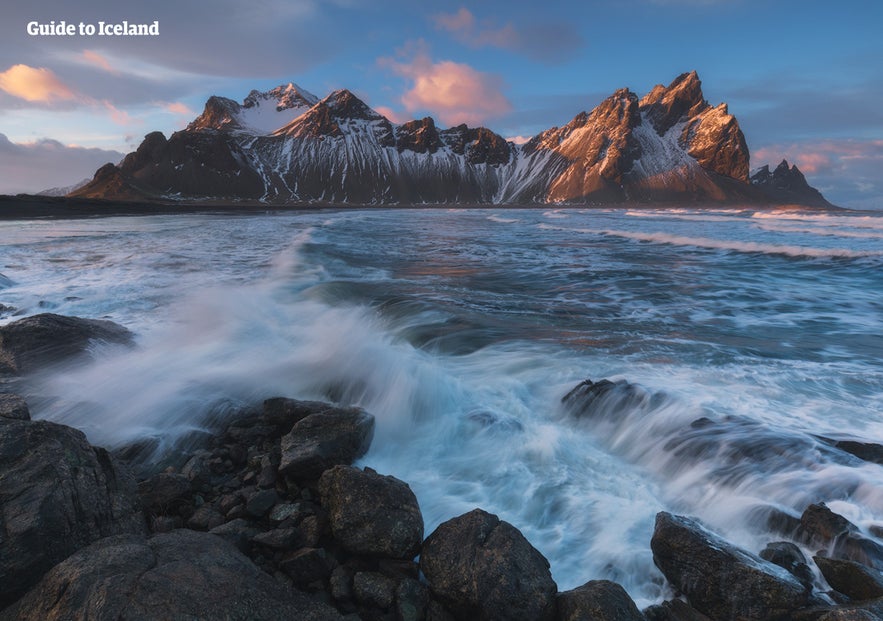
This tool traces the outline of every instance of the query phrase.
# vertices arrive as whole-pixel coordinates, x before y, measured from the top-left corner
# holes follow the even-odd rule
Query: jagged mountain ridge
[[[740,127],[724,103],[713,108],[704,98],[696,71],[680,75],[668,86],[658,85],[642,98],[622,88],[591,111],[580,113],[566,125],[545,130],[520,147],[484,127],[439,129],[431,117],[400,124],[392,123],[347,90],[337,90],[321,100],[293,83],[263,93],[253,90],[242,103],[213,95],[198,118],[168,139],[154,131],[117,166],[102,166],[91,182],[71,195],[113,199],[154,198],[257,200],[278,203],[306,201],[377,204],[394,203],[480,203],[518,204],[679,201],[720,201],[777,202],[784,195],[769,183],[749,180],[749,152]],[[817,201],[819,197],[796,187],[787,196]]]

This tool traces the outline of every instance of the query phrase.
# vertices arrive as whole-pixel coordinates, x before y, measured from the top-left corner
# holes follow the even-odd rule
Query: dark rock
[[[550,574],[548,561],[513,526],[482,510],[477,509],[441,524],[425,541],[421,552],[420,567],[434,595],[458,617],[480,620],[517,621],[541,621],[553,619],[555,614],[555,597],[557,588]]]
[[[326,469],[339,464],[348,465],[367,451],[373,438],[374,426],[374,417],[359,408],[333,408],[320,413],[312,414],[295,423],[290,432],[281,439],[281,459],[279,467],[279,475],[308,479],[318,478]]]
[[[196,530],[207,531],[215,528],[225,523],[225,517],[212,506],[207,504],[198,508],[187,521],[187,527]]]
[[[834,559],[816,556],[813,559],[830,586],[839,592],[856,601],[868,600],[883,597],[883,574],[854,561]]]
[[[256,492],[248,498],[246,505],[246,511],[251,515],[255,517],[262,517],[275,505],[278,499],[278,495],[275,489],[265,489]]]
[[[359,572],[354,575],[353,582],[353,594],[356,600],[365,605],[375,606],[383,610],[389,610],[392,606],[395,596],[396,582],[383,574],[375,572]]]
[[[732,545],[708,531],[693,520],[663,512],[657,514],[655,530],[651,542],[654,562],[674,587],[685,595],[689,603],[698,610],[714,619],[730,619],[761,620],[780,617],[806,605],[808,601],[806,590],[790,573],[779,567]]]
[[[263,488],[265,489],[274,487],[277,479],[277,468],[271,465],[263,466],[259,475],[258,475],[256,483],[259,488]]]
[[[809,185],[801,171],[796,166],[790,166],[786,160],[782,160],[772,173],[766,164],[751,175],[750,182],[753,187],[761,191],[770,200],[781,203],[790,204],[797,204],[820,207],[829,207],[833,206],[817,190]]]
[[[395,599],[395,611],[397,621],[421,621],[425,618],[426,612],[429,602],[429,593],[427,588],[416,579],[406,578],[401,581],[396,588]]]
[[[590,619],[598,621],[644,621],[644,618],[633,601],[622,587],[614,582],[603,580],[589,582],[575,589],[557,594],[557,621],[580,621],[586,619]]]
[[[787,570],[799,580],[805,587],[808,591],[811,590],[813,579],[813,574],[807,563],[806,558],[798,547],[794,544],[790,542],[774,542],[767,545],[759,554],[761,558]]]
[[[302,532],[297,528],[292,527],[288,528],[279,528],[260,533],[252,539],[253,543],[259,544],[270,548],[282,550],[291,550],[301,548],[305,546],[305,538]]]
[[[827,444],[857,457],[861,460],[879,464],[883,464],[883,445],[855,440],[843,439],[834,439],[821,436],[817,436],[819,440],[823,441]]]
[[[225,494],[217,499],[217,507],[219,512],[224,515],[228,514],[230,510],[239,505],[242,504],[242,499],[236,494],[229,493],[231,494]]]
[[[839,609],[830,611],[817,618],[817,621],[881,621],[882,617],[867,610],[851,608],[852,609]]]
[[[353,553],[407,559],[413,558],[419,551],[423,536],[423,519],[415,496],[406,483],[392,477],[380,475],[370,469],[362,470],[348,466],[336,466],[324,472],[319,482],[319,489],[323,506],[328,512],[331,529],[335,540],[343,547]]]
[[[335,566],[333,559],[329,557],[323,548],[303,548],[286,554],[279,563],[279,567],[291,578],[296,585],[304,586],[314,582],[323,581],[329,577]]]
[[[110,321],[69,317],[46,313],[27,317],[0,327],[0,372],[15,373],[29,372],[38,368],[88,354],[89,345],[96,342],[114,344],[133,345],[133,334],[125,328]]]
[[[708,617],[699,612],[681,600],[672,600],[670,601],[665,601],[660,604],[650,606],[643,611],[644,616],[647,621],[713,621]]]
[[[425,621],[457,621],[456,617],[441,603],[431,597],[426,609]]]
[[[562,403],[571,415],[577,418],[603,419],[620,416],[625,412],[639,408],[646,408],[661,397],[655,397],[639,386],[623,380],[612,381],[605,379],[594,382],[590,379],[586,379],[575,387],[562,398]]]
[[[257,534],[261,532],[254,524],[243,518],[236,518],[210,530],[209,532],[226,540],[235,546],[240,550],[247,553],[250,548],[250,542]]]
[[[192,504],[192,491],[190,482],[186,476],[173,473],[160,473],[138,484],[138,493],[145,511],[154,515],[167,515],[176,514]]]
[[[304,538],[305,545],[314,547],[318,546],[323,536],[327,534],[329,530],[328,520],[323,515],[309,515],[305,517],[299,522],[298,526]]]
[[[21,396],[10,393],[0,393],[0,417],[18,420],[30,421],[30,412],[26,402]]]
[[[179,516],[154,516],[149,519],[150,527],[150,531],[154,533],[167,533],[183,527],[183,519]]]
[[[823,503],[809,505],[801,517],[801,524],[797,532],[798,538],[809,545],[823,548],[826,557],[855,561],[878,570],[883,570],[883,546],[862,535],[857,527],[842,516],[832,511]]]
[[[172,619],[222,619],[247,621],[274,620],[285,618],[311,620],[332,620],[342,618],[336,611],[276,582],[223,540],[208,534],[184,530],[145,539],[135,536],[120,536],[103,539],[75,554],[51,570],[39,584],[14,606],[0,613],[1,620],[36,621],[71,619],[138,619],[144,621]]]
[[[339,602],[349,602],[353,600],[353,584],[354,574],[353,570],[346,566],[342,565],[335,568],[332,572],[329,579],[329,585],[332,597]]]
[[[80,431],[45,421],[27,421],[0,417],[0,586],[0,608],[12,602],[53,566],[77,550],[100,538],[116,534],[146,532],[146,525],[138,500],[133,479],[104,449],[92,447]]]

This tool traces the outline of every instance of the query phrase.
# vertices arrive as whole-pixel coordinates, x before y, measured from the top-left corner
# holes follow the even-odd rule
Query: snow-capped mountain
[[[439,130],[431,117],[395,125],[347,90],[337,90],[321,100],[293,83],[265,92],[252,91],[241,104],[223,97],[210,97],[201,116],[167,140],[159,131],[147,135],[141,145],[118,166],[107,165],[98,170],[93,181],[71,195],[115,199],[151,198],[253,200],[272,202],[320,201],[374,204],[389,203],[578,203],[669,200],[777,202],[783,200],[782,192],[767,192],[771,183],[749,179],[749,152],[738,124],[725,105],[711,106],[703,97],[696,72],[681,74],[668,86],[658,85],[642,99],[627,89],[620,89],[590,112],[582,112],[564,126],[547,130],[518,146],[486,128],[461,126]],[[788,200],[820,205],[816,195],[795,186]]]

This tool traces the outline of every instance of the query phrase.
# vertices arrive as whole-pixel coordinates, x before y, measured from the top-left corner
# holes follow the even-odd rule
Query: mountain
[[[785,159],[771,173],[768,165],[763,166],[751,175],[750,181],[753,186],[760,189],[773,200],[777,202],[818,207],[826,207],[830,205],[818,190],[809,186],[804,176],[796,165],[789,165]]]
[[[368,204],[448,203],[483,204],[517,204],[681,201],[774,203],[813,200],[813,204],[828,205],[795,168],[789,168],[787,181],[779,171],[749,179],[749,153],[742,130],[724,103],[713,107],[704,98],[697,73],[680,74],[669,86],[658,85],[642,98],[625,88],[617,91],[590,112],[581,112],[564,126],[548,129],[519,146],[484,127],[459,126],[441,130],[430,117],[395,125],[347,90],[337,90],[321,100],[293,83],[266,92],[252,91],[242,103],[213,95],[198,118],[168,139],[158,131],[147,135],[136,151],[126,156],[119,166],[109,164],[99,169],[91,182],[70,194],[81,197],[118,199],[246,200],[279,203],[309,201]]]

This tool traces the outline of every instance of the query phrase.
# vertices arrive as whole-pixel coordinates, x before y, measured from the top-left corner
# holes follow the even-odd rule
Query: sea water
[[[114,447],[151,435],[168,445],[202,425],[207,415],[277,395],[361,405],[377,417],[373,447],[359,463],[407,481],[417,495],[429,533],[443,521],[479,506],[512,523],[547,557],[561,591],[601,577],[621,582],[641,606],[669,595],[649,549],[655,515],[660,509],[693,516],[754,553],[776,537],[765,524],[771,507],[798,514],[811,502],[824,502],[862,527],[883,523],[883,468],[832,448],[822,438],[883,442],[883,215],[872,212],[685,208],[681,209],[343,210],[249,215],[195,214],[0,222],[0,302],[17,310],[3,312],[2,324],[39,311],[111,319],[137,333],[136,350],[99,349],[96,363],[36,379],[28,388],[34,415],[84,429],[93,443]],[[649,397],[634,407],[612,407],[579,419],[560,404],[564,394],[585,378],[628,380]]]

